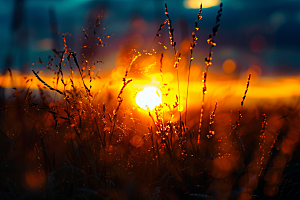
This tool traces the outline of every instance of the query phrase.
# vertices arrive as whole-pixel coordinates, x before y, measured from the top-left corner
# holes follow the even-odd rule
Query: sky
[[[194,54],[195,62],[204,63],[204,53],[209,50],[206,40],[214,25],[220,0],[189,1],[175,0],[170,1],[152,0],[143,1],[135,0],[95,0],[91,1],[77,0],[47,0],[43,1],[33,0],[14,0],[8,1],[0,0],[0,22],[1,32],[0,43],[2,47],[0,52],[1,71],[5,73],[8,67],[15,70],[19,70],[25,73],[29,72],[31,68],[36,68],[31,64],[38,61],[39,56],[46,64],[49,55],[53,55],[52,48],[63,50],[63,45],[61,33],[72,33],[67,38],[68,45],[79,54],[83,51],[82,47],[86,44],[84,40],[83,28],[88,28],[96,20],[99,13],[103,10],[103,16],[101,23],[102,33],[106,36],[111,36],[103,40],[110,46],[98,48],[94,51],[97,59],[103,60],[106,64],[102,66],[104,72],[116,68],[118,52],[124,45],[124,41],[133,38],[137,44],[135,45],[139,50],[148,49],[160,25],[166,19],[164,7],[164,3],[167,3],[174,30],[174,37],[178,45],[185,41],[191,40],[191,34],[194,28],[194,24],[199,9],[197,5],[203,4],[202,18],[198,24],[200,29],[197,33],[198,41]],[[221,26],[216,37],[217,46],[214,50],[212,70],[224,72],[224,64],[227,59],[235,62],[237,72],[241,73],[252,68],[263,76],[298,76],[300,64],[300,38],[300,1],[256,0],[224,0],[221,21]],[[168,32],[164,31],[162,38],[168,38]]]

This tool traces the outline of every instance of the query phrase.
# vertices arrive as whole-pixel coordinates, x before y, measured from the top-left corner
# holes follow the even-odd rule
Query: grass
[[[26,87],[14,89],[14,94],[7,98],[1,96],[0,125],[0,165],[1,169],[0,190],[0,199],[257,199],[293,199],[300,195],[296,189],[299,184],[297,176],[299,159],[299,125],[299,107],[280,106],[275,110],[260,106],[253,110],[244,107],[247,91],[252,89],[249,75],[241,101],[240,108],[236,112],[222,106],[219,100],[212,105],[206,100],[208,69],[212,64],[212,48],[216,46],[215,41],[223,8],[221,3],[216,19],[216,23],[207,41],[209,46],[209,55],[205,59],[206,68],[203,74],[202,99],[198,104],[199,111],[188,107],[191,65],[193,58],[193,51],[197,43],[198,22],[201,18],[202,6],[200,8],[190,46],[186,96],[184,112],[180,107],[184,100],[180,92],[183,77],[179,76],[179,70],[181,66],[181,53],[177,51],[171,19],[165,4],[165,13],[167,18],[159,28],[150,48],[143,54],[136,50],[127,56],[123,79],[116,83],[106,82],[98,75],[93,72],[100,61],[91,62],[95,45],[106,46],[104,40],[109,37],[101,33],[100,22],[102,12],[97,18],[94,27],[83,30],[87,42],[92,41],[92,45],[87,48],[87,55],[82,55],[83,61],[78,61],[79,56],[67,46],[67,35],[63,34],[64,47],[62,51],[55,51],[46,68],[53,73],[52,83],[45,80],[39,71],[31,70],[39,82],[38,91],[31,88],[33,80],[26,77]],[[158,63],[157,70],[161,79],[159,86],[162,92],[163,103],[153,111],[142,111],[129,103],[133,97],[129,95],[130,87],[137,79],[134,75],[134,66],[140,66],[143,70],[151,59]],[[167,61],[164,51],[158,56],[151,54],[150,50],[160,36],[160,32],[168,24],[170,43],[175,52],[170,65]],[[174,88],[164,76],[166,70],[174,72],[177,79]],[[8,68],[12,83],[14,76],[12,70]],[[37,64],[44,64],[39,57]],[[192,118],[200,119],[193,124]],[[1,87],[2,95],[6,89]],[[174,97],[169,100],[173,91]]]

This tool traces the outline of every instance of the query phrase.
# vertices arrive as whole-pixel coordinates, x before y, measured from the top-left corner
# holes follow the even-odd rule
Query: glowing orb
[[[220,1],[221,0],[186,0],[183,2],[185,7],[189,9],[199,9],[201,3],[203,3],[203,8],[208,8],[210,7],[219,5]]]
[[[147,105],[151,111],[152,110],[157,106],[159,106],[162,102],[162,97],[161,92],[158,88],[154,87],[145,87],[142,91],[138,92],[138,93],[136,96],[136,101],[137,105],[145,110],[147,110]]]

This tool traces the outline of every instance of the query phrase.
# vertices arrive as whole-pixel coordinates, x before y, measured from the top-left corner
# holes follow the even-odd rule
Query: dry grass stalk
[[[201,134],[201,130],[203,121],[204,105],[205,95],[207,91],[206,80],[207,82],[207,77],[208,67],[212,65],[212,61],[211,63],[213,53],[212,50],[212,48],[216,46],[216,44],[214,40],[214,38],[217,34],[217,32],[220,26],[220,19],[222,12],[222,8],[223,4],[221,2],[220,7],[217,17],[216,16],[216,21],[215,25],[212,30],[212,34],[209,35],[209,39],[207,41],[210,46],[209,52],[209,56],[205,58],[205,62],[206,66],[205,70],[203,74],[203,84],[202,95],[203,95],[202,99],[200,115],[200,120],[199,124],[198,137],[197,143],[198,145],[200,144]]]
[[[211,114],[210,117],[209,130],[209,134],[208,132],[207,138],[210,139],[214,136],[215,133],[212,129],[213,123],[214,125],[214,120],[215,114],[217,107],[217,101],[216,101],[214,109]]]
[[[265,141],[266,125],[267,125],[266,119],[266,115],[264,113],[263,115],[262,128],[260,134],[259,148],[258,157],[259,161],[257,162],[258,168],[259,170],[260,168],[259,175],[260,176],[263,170],[263,162],[265,155],[265,151],[264,147]]]
[[[177,70],[177,82],[178,92],[179,106],[181,106],[181,97],[180,92],[179,75],[178,68],[181,58],[181,53],[177,51],[176,50],[176,42],[174,40],[174,28],[172,26],[172,22],[170,18],[169,13],[167,9],[167,5],[165,2],[165,13],[167,17],[168,21],[169,35],[170,43],[174,50],[175,58],[174,68]],[[181,118],[181,111],[179,111],[180,118],[180,122],[182,121]],[[179,124],[181,130],[183,128],[182,125],[182,123]]]
[[[32,71],[38,79],[40,82],[41,82],[47,87],[51,90],[55,91],[60,94],[63,95],[64,95],[64,93],[57,89],[55,89],[49,85],[44,81],[43,81],[37,73],[32,69]]]
[[[176,42],[174,41],[174,37],[173,32],[174,34],[174,29],[172,27],[172,22],[170,18],[169,13],[167,9],[167,5],[165,2],[165,13],[167,17],[168,21],[169,31],[170,38],[169,36],[170,40],[170,43],[174,50],[174,51],[176,55]]]
[[[241,102],[241,106],[238,112],[238,121],[236,123],[237,128],[236,126],[237,129],[238,127],[240,124],[239,124],[242,117],[242,111],[243,107],[247,92],[248,92],[250,82],[251,74],[249,74],[246,85],[246,89],[245,90],[244,95]]]
[[[196,36],[196,32],[199,30],[198,25],[199,20],[202,19],[201,12],[202,14],[202,3],[201,3],[199,11],[197,20],[195,22],[195,29],[193,33],[192,31],[192,43],[190,45],[190,58],[188,70],[188,78],[187,87],[186,104],[185,121],[185,127],[187,124],[187,109],[189,89],[190,75],[191,64],[193,60],[193,50],[195,47],[197,43],[198,38]]]

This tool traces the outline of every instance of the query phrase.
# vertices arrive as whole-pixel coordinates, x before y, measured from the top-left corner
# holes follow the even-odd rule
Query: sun
[[[150,111],[154,109],[155,107],[160,105],[161,103],[162,105],[162,96],[161,91],[157,88],[153,86],[148,86],[150,87],[145,87],[142,91],[138,92],[136,96],[136,104],[141,108],[145,110],[149,110],[147,109],[147,105],[149,109],[150,109]]]

